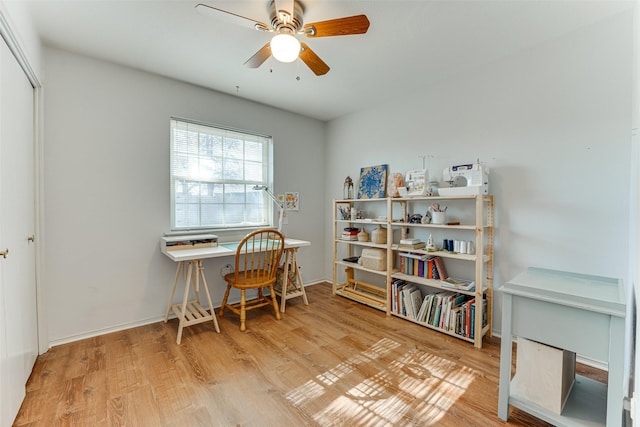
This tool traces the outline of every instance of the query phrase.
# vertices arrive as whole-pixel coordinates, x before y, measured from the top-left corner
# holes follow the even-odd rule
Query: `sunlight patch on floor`
[[[386,368],[361,381],[362,371],[370,370],[372,360],[381,358],[399,345],[392,340],[384,339],[365,351],[319,375],[313,380],[306,383],[288,393],[287,398],[296,406],[322,407],[314,415],[315,421],[322,425],[341,424],[351,424],[361,426],[376,426],[402,424],[435,425],[473,381],[474,374],[471,369],[461,366],[433,354],[414,349],[389,362]],[[325,387],[336,387],[343,391],[340,397],[323,403]]]
[[[382,356],[388,353],[393,349],[398,347],[400,344],[388,339],[382,339],[368,349],[348,360],[339,364],[333,368],[317,376],[315,380],[311,380],[299,387],[287,393],[287,399],[297,406],[303,405],[307,401],[316,398],[323,393],[325,386],[330,386],[338,382],[343,378],[349,375],[358,364],[365,364]]]

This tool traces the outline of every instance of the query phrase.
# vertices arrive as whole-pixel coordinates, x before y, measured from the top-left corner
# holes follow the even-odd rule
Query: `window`
[[[272,205],[264,191],[253,189],[257,185],[269,186],[272,170],[272,138],[205,124],[176,119],[171,119],[170,173],[171,179],[171,225],[173,230],[180,230],[204,228],[239,228],[269,226],[272,215]]]

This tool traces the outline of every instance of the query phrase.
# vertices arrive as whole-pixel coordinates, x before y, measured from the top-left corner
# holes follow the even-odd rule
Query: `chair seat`
[[[260,287],[267,287],[271,284],[275,284],[275,278],[265,280],[268,274],[261,274],[258,276],[254,275],[253,277],[247,276],[247,278],[242,270],[238,275],[238,280],[236,281],[235,272],[229,273],[224,276],[224,280],[228,283],[233,283],[233,287],[237,288],[254,289]]]

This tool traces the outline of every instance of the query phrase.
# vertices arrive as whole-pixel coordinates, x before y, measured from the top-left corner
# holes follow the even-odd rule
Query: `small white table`
[[[203,259],[231,256],[235,256],[238,242],[226,242],[214,247],[174,250],[167,250],[165,245],[161,245],[161,251],[172,260],[178,263],[172,290],[164,321],[167,322],[170,312],[173,311],[179,320],[178,331],[176,341],[180,345],[182,332],[184,327],[209,321],[213,321],[216,332],[220,332],[205,277],[202,263]],[[297,263],[296,254],[298,248],[312,245],[309,241],[285,238],[285,250],[284,277],[283,281],[287,281],[289,269],[295,269],[298,279],[296,289],[292,292],[287,292],[288,285],[284,282],[280,293],[281,299],[281,311],[284,312],[284,306],[287,299],[302,296],[306,305],[308,302]],[[181,272],[185,279],[184,295],[181,304],[172,304]],[[200,281],[202,281],[209,308],[209,312],[201,305],[199,291]],[[194,289],[195,299],[190,301],[189,294],[192,280],[195,284]]]
[[[623,377],[625,321],[626,308],[624,288],[621,280],[602,277],[535,268],[530,268],[498,289],[503,293],[503,307],[498,415],[503,420],[507,421],[509,404],[555,425],[570,426],[613,426],[618,427],[622,425],[624,381]],[[588,378],[577,375],[575,384],[567,400],[562,414],[555,414],[511,391],[512,341],[515,335],[608,363],[608,384],[599,383]]]

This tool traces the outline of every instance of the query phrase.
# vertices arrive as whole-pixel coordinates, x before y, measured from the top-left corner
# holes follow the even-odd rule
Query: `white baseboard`
[[[50,341],[48,347],[49,348],[94,337],[108,334],[151,324],[164,321],[164,316],[158,316],[134,322],[125,323],[105,328],[95,330],[80,334],[68,336],[57,340]],[[318,280],[304,284],[305,288],[317,284],[327,282],[324,280]],[[176,317],[172,311],[168,319],[172,319]],[[239,300],[229,301],[236,304]],[[219,306],[214,306],[214,310],[219,309]]]

